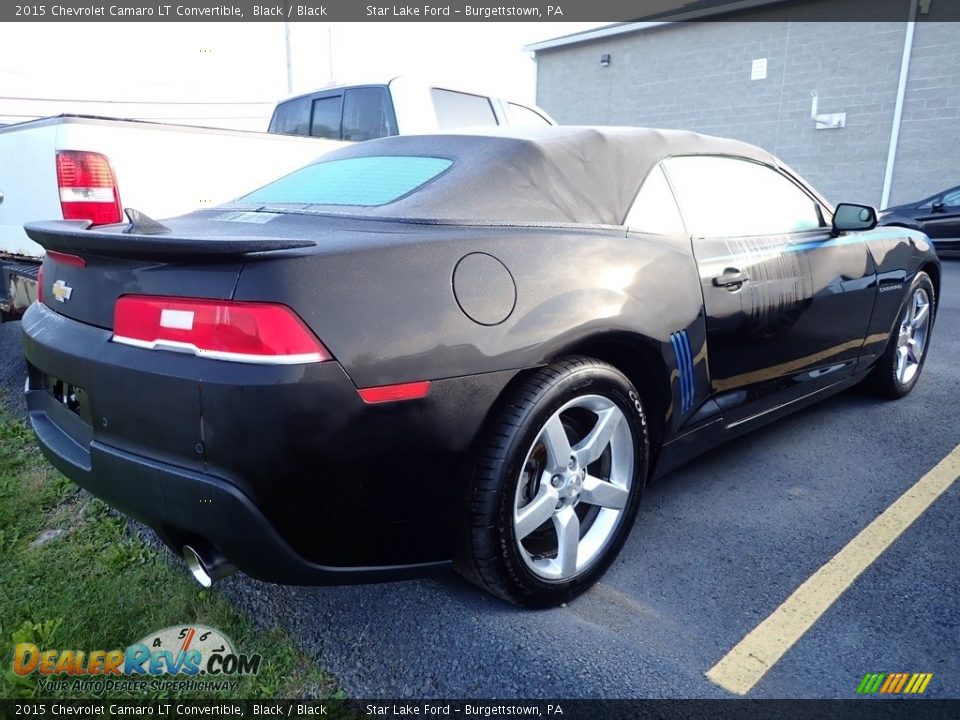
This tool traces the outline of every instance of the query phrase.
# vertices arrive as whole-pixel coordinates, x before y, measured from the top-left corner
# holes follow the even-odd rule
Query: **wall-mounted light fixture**
[[[600,63],[602,67],[608,67],[611,62],[611,58],[610,54],[602,54],[600,59]]]
[[[812,104],[811,105],[811,117],[815,122],[816,130],[835,129],[845,128],[847,112],[823,114],[818,112],[818,93],[815,91],[811,91]]]

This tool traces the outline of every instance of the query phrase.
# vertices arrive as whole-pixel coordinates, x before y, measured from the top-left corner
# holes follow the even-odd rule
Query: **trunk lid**
[[[270,233],[261,214],[205,211],[158,225],[149,222],[91,228],[88,221],[55,221],[28,224],[25,229],[28,235],[47,250],[42,269],[41,292],[45,305],[73,320],[112,330],[115,305],[119,297],[130,294],[161,295],[214,299],[231,299],[246,256],[280,251],[301,250],[315,246],[314,241],[293,237],[277,237]]]

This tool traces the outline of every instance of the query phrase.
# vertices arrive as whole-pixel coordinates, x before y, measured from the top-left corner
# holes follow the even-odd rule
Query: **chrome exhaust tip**
[[[211,547],[202,545],[198,543],[183,545],[182,554],[185,562],[194,579],[204,588],[210,588],[214,582],[230,575],[236,571],[235,567],[223,556]]]

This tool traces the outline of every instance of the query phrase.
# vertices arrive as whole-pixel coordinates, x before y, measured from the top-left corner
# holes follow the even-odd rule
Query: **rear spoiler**
[[[188,258],[192,259],[233,256],[282,250],[312,247],[317,244],[312,240],[306,239],[252,237],[220,239],[205,237],[168,236],[164,233],[147,231],[141,233],[118,230],[90,230],[91,222],[87,220],[61,220],[27,223],[24,228],[28,236],[47,250],[69,253],[87,253],[112,257],[122,257],[152,259]]]

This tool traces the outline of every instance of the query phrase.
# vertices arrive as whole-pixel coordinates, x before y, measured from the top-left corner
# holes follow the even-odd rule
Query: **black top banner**
[[[0,21],[58,22],[119,21],[174,22],[220,21],[243,22],[437,21],[490,22],[521,21],[579,22],[745,21],[883,21],[900,22],[912,19],[958,20],[957,3],[953,0],[553,0],[544,3],[539,0],[484,0],[393,3],[346,0],[289,0],[253,2],[249,0],[197,0],[187,3],[146,0],[62,0],[52,1],[0,3]]]
[[[363,720],[381,718],[385,720],[492,720],[524,718],[559,720],[914,720],[955,720],[960,714],[960,700],[710,700],[389,700],[237,700],[204,701],[172,700],[0,700],[0,719],[17,718],[107,717],[200,718],[327,718],[339,720]]]

